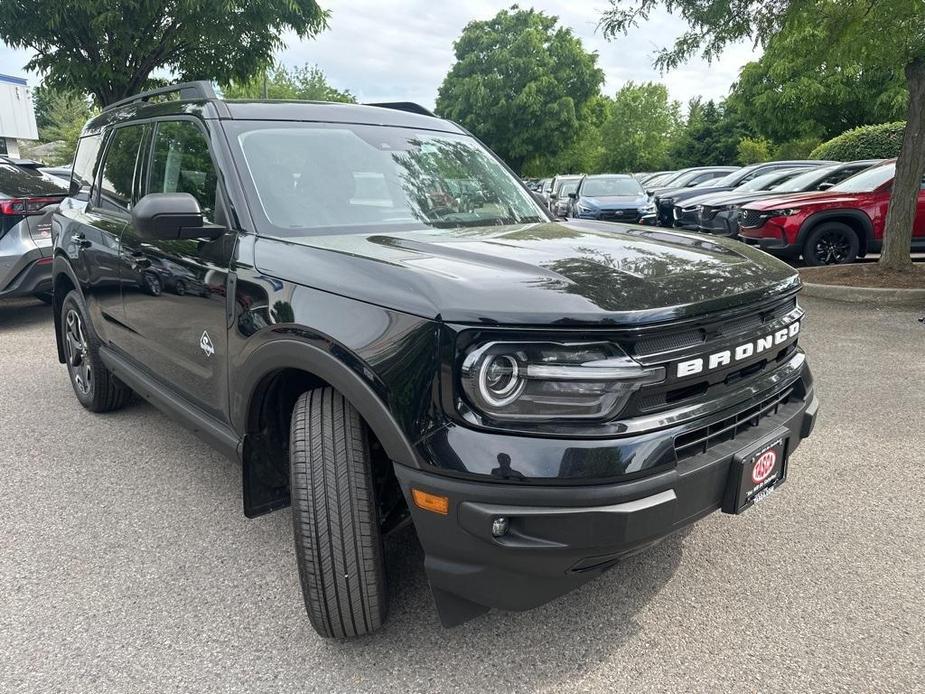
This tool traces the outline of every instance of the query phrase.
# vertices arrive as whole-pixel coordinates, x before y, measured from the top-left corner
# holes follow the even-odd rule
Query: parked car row
[[[652,196],[656,209],[656,224],[736,238],[788,259],[802,259],[809,265],[848,263],[880,249],[895,168],[893,160],[860,160],[849,162],[796,161],[773,162],[745,167],[707,186],[667,189]],[[921,193],[914,230],[913,250],[925,250],[925,193]]]

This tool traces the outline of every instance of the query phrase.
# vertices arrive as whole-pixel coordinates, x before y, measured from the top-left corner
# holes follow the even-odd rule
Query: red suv
[[[823,192],[804,193],[752,202],[742,207],[739,214],[740,235],[746,243],[756,244],[772,254],[794,258],[802,255],[807,265],[823,265],[852,262],[870,252],[878,252],[882,244],[884,226],[895,170],[895,160],[863,171]],[[920,190],[917,213],[913,233],[913,250],[925,250],[925,190]]]

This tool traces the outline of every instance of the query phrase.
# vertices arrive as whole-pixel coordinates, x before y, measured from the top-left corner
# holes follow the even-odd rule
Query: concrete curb
[[[804,281],[802,295],[806,296],[852,303],[862,303],[871,305],[900,306],[913,306],[925,308],[925,289],[892,289],[855,287],[809,283]]]

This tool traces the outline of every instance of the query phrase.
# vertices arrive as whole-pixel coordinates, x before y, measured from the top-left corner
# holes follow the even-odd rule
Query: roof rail
[[[434,113],[420,105],[412,102],[383,102],[379,103],[368,103],[364,105],[391,109],[432,117],[437,117]]]
[[[108,105],[102,111],[106,111],[136,102],[145,102],[153,97],[167,94],[178,93],[180,99],[215,99],[217,96],[210,82],[205,80],[173,84],[142,92],[135,95],[118,101]]]

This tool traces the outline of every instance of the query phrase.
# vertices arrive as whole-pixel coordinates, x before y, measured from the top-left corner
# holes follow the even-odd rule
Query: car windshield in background
[[[829,189],[830,191],[849,192],[871,192],[892,180],[895,174],[895,161],[888,164],[865,170],[845,180]]]
[[[543,222],[548,219],[515,178],[473,138],[457,134],[362,125],[292,124],[255,125],[233,124],[245,163],[264,214],[272,226],[281,230],[320,230],[343,233],[367,230],[370,226],[410,229],[425,227],[446,228]]]
[[[644,193],[638,181],[632,178],[618,178],[590,178],[584,181],[581,191],[582,196],[595,197],[620,196],[637,196]]]
[[[577,188],[577,186],[581,179],[577,176],[573,177],[563,178],[558,178],[553,189],[553,194],[557,196],[569,193],[566,186],[571,186],[571,192],[574,192]]]
[[[831,166],[810,170],[793,177],[773,189],[778,192],[800,192],[810,189],[836,171],[841,165]]]
[[[783,181],[789,180],[790,177],[797,173],[794,171],[788,171],[776,170],[757,177],[745,183],[736,189],[740,192],[765,191],[770,189],[777,190],[776,184],[780,184]]]

